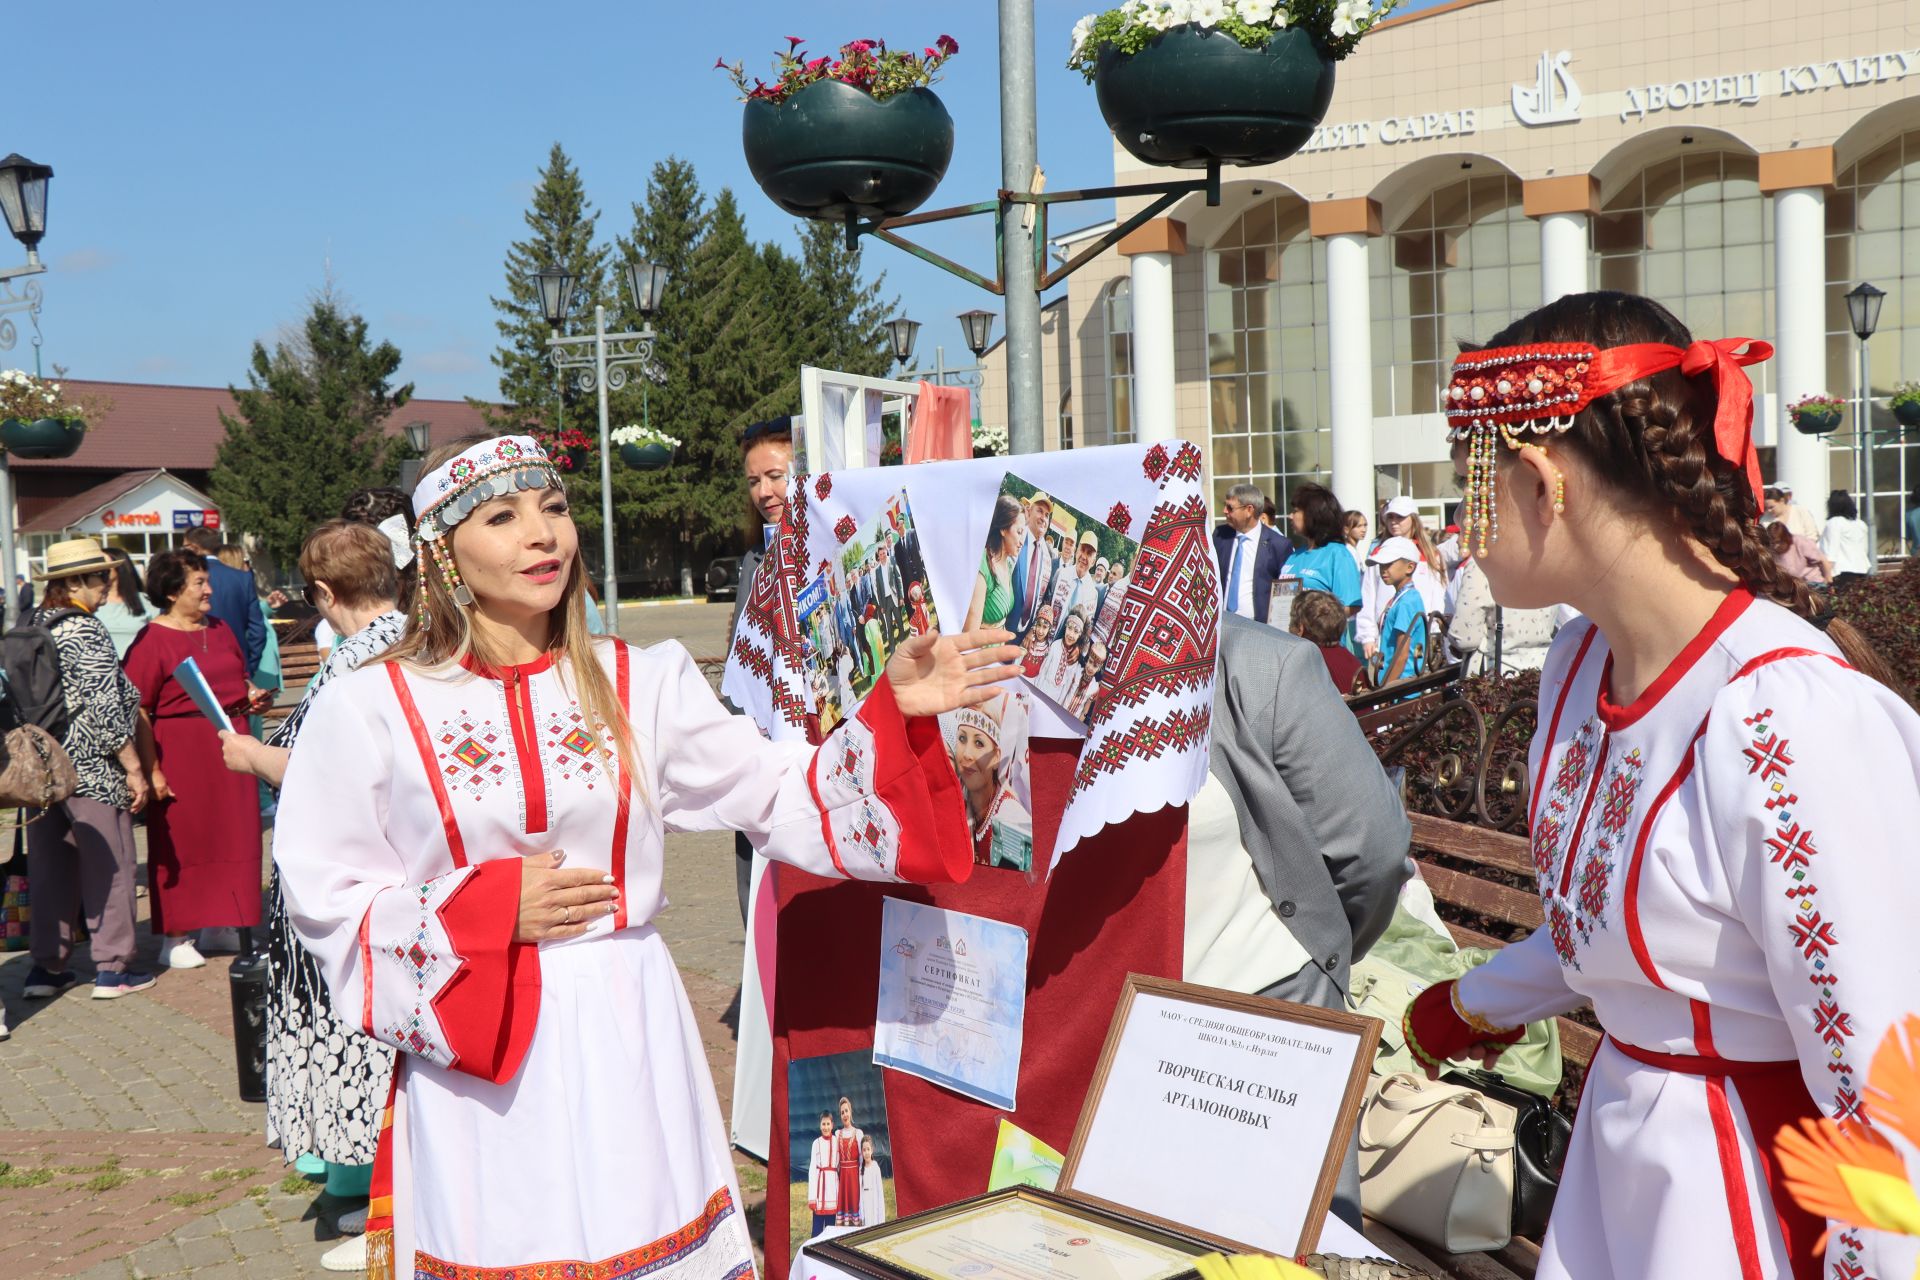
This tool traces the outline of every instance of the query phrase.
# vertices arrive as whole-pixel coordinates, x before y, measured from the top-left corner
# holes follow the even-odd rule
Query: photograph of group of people
[[[893,498],[847,541],[836,561],[803,590],[795,609],[809,646],[809,679],[822,734],[844,721],[877,682],[893,650],[909,636],[939,631],[939,622],[927,576],[918,533],[904,490]]]
[[[873,1226],[894,1217],[894,1185],[892,1156],[881,1069],[873,1064],[870,1051],[859,1051],[790,1061],[788,1066],[790,1166],[794,1179],[789,1197],[792,1250],[830,1228]]]
[[[1034,860],[1028,742],[1032,695],[1011,684],[983,704],[944,714],[939,718],[946,745],[962,787],[974,841],[975,861],[977,865],[1010,868],[1032,873]]]
[[[1085,722],[1097,704],[1108,669],[1119,647],[1118,625],[1139,548],[1139,543],[1009,472],[997,494],[967,614],[967,626],[1000,626],[1014,633],[1024,653],[1023,673],[1032,688],[1070,716]]]

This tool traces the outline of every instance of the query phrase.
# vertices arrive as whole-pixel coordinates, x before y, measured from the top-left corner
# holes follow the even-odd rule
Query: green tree
[[[804,288],[800,296],[801,362],[856,375],[885,376],[892,367],[892,348],[884,324],[898,306],[898,299],[883,300],[884,271],[870,283],[863,278],[861,247],[846,248],[843,226],[820,220],[800,223],[801,260]]]
[[[578,171],[559,142],[554,143],[526,214],[527,237],[507,246],[507,297],[492,297],[501,344],[493,352],[493,365],[499,369],[499,396],[511,414],[511,425],[536,420],[550,433],[564,426],[596,430],[594,398],[567,385],[557,398],[554,367],[547,360],[548,325],[533,274],[554,266],[574,277],[574,316],[591,317],[595,303],[607,300],[607,247],[592,244],[599,221]]]
[[[307,533],[321,521],[336,516],[354,489],[393,482],[406,445],[382,432],[386,417],[409,400],[413,386],[391,387],[402,356],[392,342],[371,343],[366,322],[329,289],[316,296],[302,326],[269,349],[260,342],[253,345],[246,389],[231,388],[240,416],[220,415],[226,432],[211,477],[212,496],[236,528],[254,534],[279,565],[290,565]]]

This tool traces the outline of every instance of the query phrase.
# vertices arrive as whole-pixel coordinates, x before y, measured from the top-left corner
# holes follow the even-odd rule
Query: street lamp
[[[906,317],[897,317],[886,322],[894,357],[897,364],[903,368],[910,364],[921,323]]]
[[[656,335],[649,324],[638,331],[608,333],[605,329],[605,304],[595,303],[593,334],[567,338],[562,331],[571,308],[574,279],[562,269],[546,268],[533,276],[544,314],[554,331],[549,339],[549,360],[562,378],[572,371],[577,389],[597,392],[603,535],[603,577],[602,604],[607,634],[617,634],[617,587],[610,457],[608,393],[625,387],[629,368],[636,368],[648,381],[662,381],[664,376],[652,359]],[[669,275],[665,267],[650,262],[629,263],[626,271],[632,304],[644,321],[659,309]]]
[[[1871,421],[1871,395],[1868,341],[1876,331],[1885,295],[1884,291],[1866,282],[1862,282],[1844,296],[1851,326],[1858,341],[1858,398],[1855,420],[1856,446],[1860,452],[1864,515],[1869,549],[1870,571],[1878,562],[1874,491],[1875,485],[1873,452],[1874,436]]]
[[[990,344],[995,312],[975,309],[960,313],[958,318],[963,328],[967,344],[976,359],[981,359]]]
[[[11,281],[45,272],[36,248],[45,234],[48,185],[54,170],[13,153],[0,162],[0,210],[12,235],[27,249],[27,262],[21,266],[0,269],[0,317],[17,310],[26,312],[34,327],[35,374],[40,375],[40,345],[38,320],[43,294],[38,281],[28,281],[16,294]],[[14,532],[14,505],[11,479],[5,454],[0,451],[0,561],[7,571],[17,572]],[[5,600],[0,602],[0,619],[8,618],[14,608],[11,573],[0,573],[0,581],[5,587]],[[0,350],[11,350],[17,338],[12,320],[0,319]]]

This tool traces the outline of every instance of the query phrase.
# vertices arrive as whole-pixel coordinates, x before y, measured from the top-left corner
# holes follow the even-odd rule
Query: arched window
[[[1110,287],[1103,303],[1105,370],[1108,417],[1106,439],[1097,441],[1089,439],[1088,444],[1128,443],[1135,439],[1132,415],[1133,385],[1132,334],[1133,328],[1129,279],[1121,278]]]
[[[1773,333],[1772,204],[1758,189],[1758,160],[1750,155],[1690,149],[1641,171],[1604,202],[1602,210],[1592,221],[1592,278],[1595,288],[1644,294],[1668,307],[1697,338],[1737,335],[1765,338]],[[1771,389],[1771,362],[1749,368],[1759,394]]]
[[[1309,234],[1306,203],[1289,195],[1254,204],[1212,244],[1206,256],[1206,298],[1211,456],[1216,502],[1237,482],[1259,485],[1285,511],[1285,495],[1302,480],[1328,481],[1331,465],[1327,332],[1320,318],[1326,313],[1324,245]]]
[[[1869,393],[1879,401],[1873,406],[1875,531],[1880,555],[1920,554],[1920,548],[1906,545],[1906,518],[1920,483],[1920,440],[1901,436],[1886,400],[1899,381],[1920,381],[1920,129],[1892,139],[1840,173],[1827,202],[1827,391],[1849,399],[1858,394],[1858,350],[1843,296],[1856,284],[1866,280],[1886,292],[1878,327],[1869,344]],[[1829,437],[1833,487],[1861,495],[1864,477],[1860,473],[1852,413],[1840,431]],[[1818,517],[1823,516],[1826,495],[1795,495]]]

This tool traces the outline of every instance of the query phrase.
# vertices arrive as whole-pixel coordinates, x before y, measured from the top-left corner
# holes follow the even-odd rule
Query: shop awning
[[[170,531],[176,526],[174,511],[204,514],[215,509],[212,499],[163,469],[152,469],[115,475],[42,511],[20,529],[21,534],[54,533],[72,530],[87,534],[140,530],[152,532]]]

